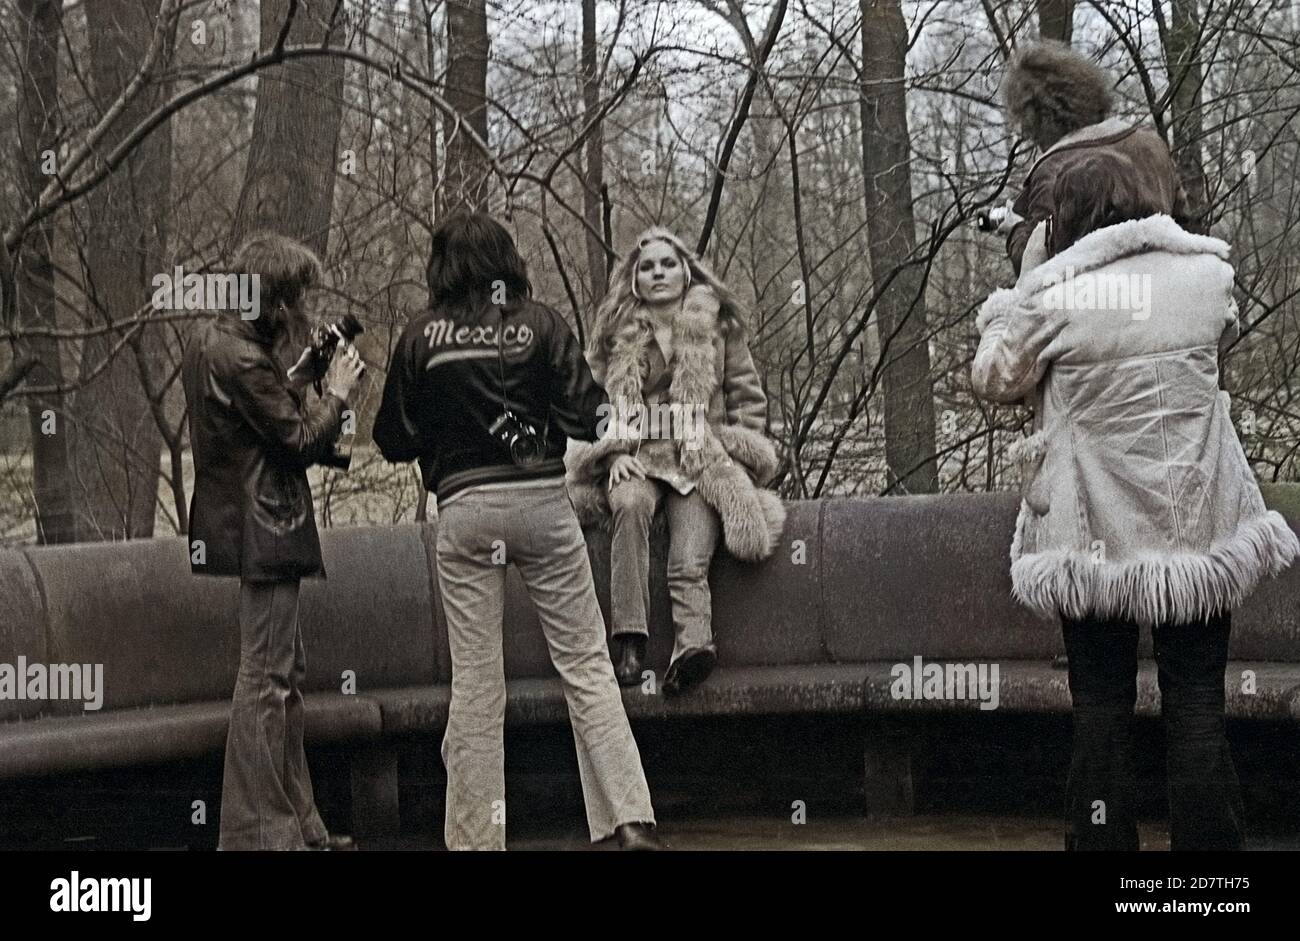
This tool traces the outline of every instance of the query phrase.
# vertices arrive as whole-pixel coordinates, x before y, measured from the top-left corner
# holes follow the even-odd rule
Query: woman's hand
[[[644,465],[636,457],[626,454],[621,454],[613,460],[608,477],[608,485],[610,489],[627,480],[636,479],[644,480],[647,476]]]

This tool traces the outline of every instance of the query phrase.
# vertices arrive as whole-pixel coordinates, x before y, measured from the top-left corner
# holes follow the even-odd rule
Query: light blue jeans
[[[675,630],[675,644],[670,662],[675,662],[686,650],[712,644],[711,594],[708,579],[710,564],[718,542],[721,525],[717,514],[704,500],[697,488],[685,497],[665,483],[651,478],[622,481],[610,491],[609,500],[613,521],[611,549],[611,603],[614,634],[648,634],[647,613],[649,602],[649,539],[652,520],[660,501],[664,501],[669,533],[667,578]]]
[[[553,663],[561,677],[574,737],[591,841],[610,838],[619,825],[636,822],[655,823],[649,791],[610,660],[584,537],[561,479],[553,487],[464,493],[439,512],[436,547],[438,578],[447,624],[452,662],[452,702],[441,754],[448,773],[445,838],[448,849],[505,849],[505,800],[503,726],[506,701],[502,633],[506,570],[500,556],[517,567],[537,611]]]

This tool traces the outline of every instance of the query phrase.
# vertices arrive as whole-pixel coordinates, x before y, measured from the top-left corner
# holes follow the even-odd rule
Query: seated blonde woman
[[[716,662],[708,571],[719,537],[732,556],[753,562],[773,553],[786,515],[777,495],[759,488],[774,475],[777,463],[774,447],[764,434],[766,401],[749,349],[741,309],[727,288],[670,232],[654,227],[643,234],[612,274],[609,292],[598,309],[586,353],[595,379],[606,388],[611,406],[603,439],[569,453],[569,485],[580,519],[612,525],[611,574],[611,651],[620,684],[640,683],[648,634],[649,535],[656,510],[662,505],[669,534],[667,573],[676,637],[663,687],[666,694],[678,694],[707,678]]]

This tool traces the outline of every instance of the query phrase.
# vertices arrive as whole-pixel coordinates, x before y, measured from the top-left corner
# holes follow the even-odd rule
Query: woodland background
[[[1195,207],[1196,227],[1232,242],[1243,334],[1225,362],[1235,421],[1262,480],[1297,480],[1300,286],[1300,0],[767,0],[68,0],[0,0],[0,105],[7,157],[0,168],[0,542],[104,540],[184,533],[192,472],[178,365],[196,313],[153,310],[151,281],[159,272],[219,270],[244,234],[263,226],[301,238],[322,254],[329,275],[312,313],[330,318],[351,310],[367,325],[360,346],[372,369],[359,410],[352,472],[312,471],[321,525],[395,522],[416,516],[421,493],[413,467],[385,465],[367,440],[390,347],[408,319],[423,309],[430,230],[443,215],[465,205],[487,209],[508,223],[528,261],[535,291],[584,334],[614,259],[647,224],[667,225],[697,247],[749,307],[753,348],[769,397],[769,429],[785,454],[778,484],[785,497],[993,490],[1015,485],[1004,452],[1029,417],[1021,408],[986,408],[970,392],[975,310],[990,290],[1012,279],[1001,238],[974,231],[973,213],[1013,198],[1033,155],[1001,115],[997,89],[1010,51],[1042,35],[1066,41],[1100,61],[1115,79],[1122,116],[1151,121],[1170,144]]]

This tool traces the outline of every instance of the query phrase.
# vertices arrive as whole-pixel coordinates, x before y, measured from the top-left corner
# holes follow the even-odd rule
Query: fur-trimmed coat
[[[723,313],[715,291],[699,284],[688,291],[673,323],[673,358],[666,364],[648,324],[634,319],[617,330],[606,355],[591,357],[592,373],[608,394],[612,410],[603,437],[592,445],[573,442],[566,457],[569,492],[582,524],[609,526],[611,518],[607,492],[608,466],[617,454],[638,452],[644,444],[654,449],[660,462],[675,463],[674,477],[696,487],[705,501],[720,515],[725,548],[738,559],[756,562],[773,554],[784,524],[785,510],[780,498],[760,486],[770,480],[777,468],[776,450],[764,433],[766,398],[740,325]],[[649,441],[625,433],[639,406],[674,405],[708,417],[696,430],[697,437]],[[665,395],[643,396],[647,385],[657,388],[654,371],[672,369]],[[643,423],[641,434],[652,431]]]
[[[1035,433],[1017,443],[1010,457],[1021,465],[1023,498],[1011,550],[1013,591],[1018,599],[1043,617],[1122,617],[1144,624],[1192,622],[1238,606],[1263,577],[1278,574],[1300,554],[1300,542],[1280,514],[1267,510],[1230,418],[1228,393],[1219,391],[1218,355],[1238,331],[1228,244],[1217,239],[1189,234],[1167,216],[1154,216],[1099,229],[1022,276],[1016,288],[992,293],[976,318],[982,336],[973,367],[973,385],[980,397],[1001,403],[1033,396]]]

